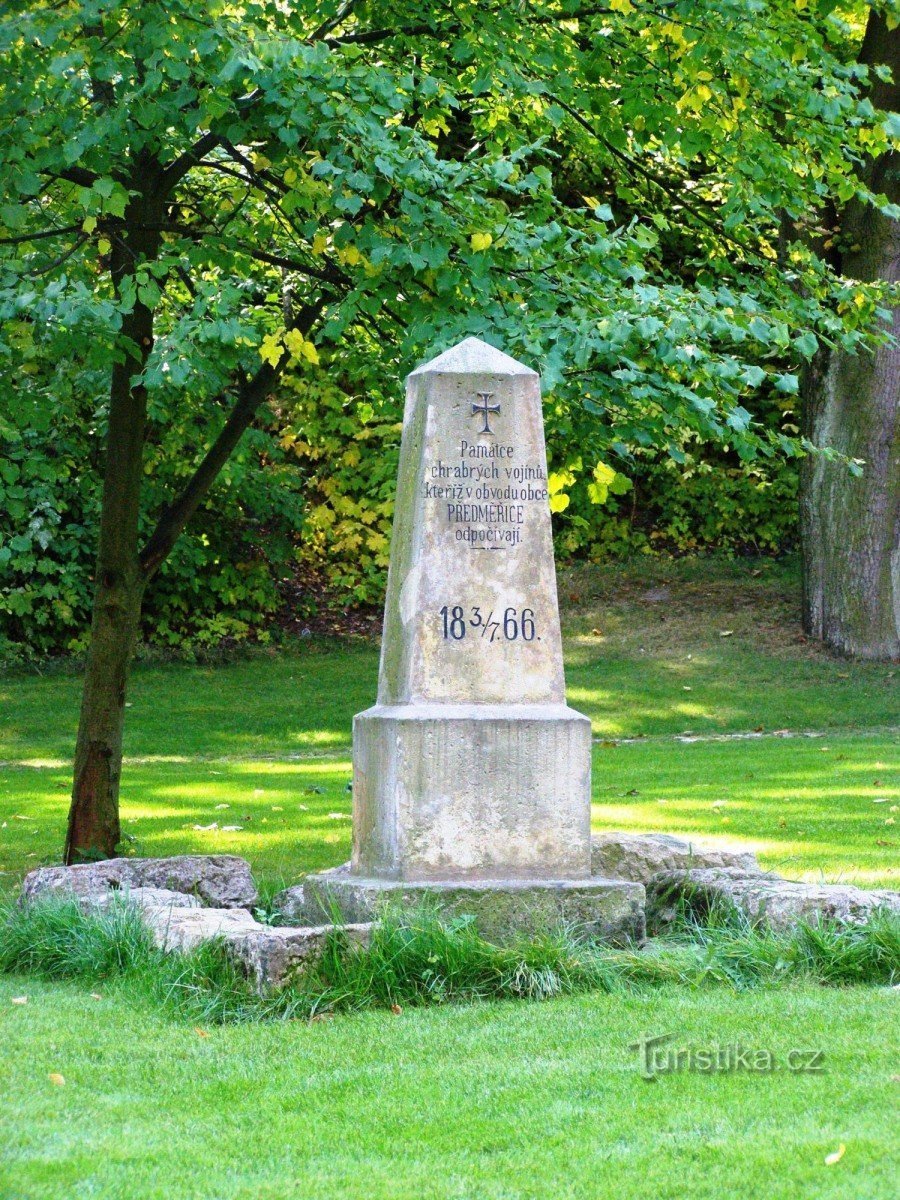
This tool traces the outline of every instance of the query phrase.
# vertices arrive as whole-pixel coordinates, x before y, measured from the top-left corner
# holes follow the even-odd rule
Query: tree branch
[[[220,135],[208,132],[196,141],[189,149],[184,152],[163,170],[162,177],[162,185],[167,194],[191,168],[201,161],[206,154],[220,144]]]
[[[44,171],[40,173],[52,179],[63,180],[81,186],[89,188],[101,177],[97,174],[85,168],[72,166],[60,171]]]
[[[238,398],[225,424],[181,493],[164,511],[139,556],[139,562],[146,582],[150,580],[170,552],[181,533],[199,506],[251,422],[256,412],[278,381],[288,361],[288,355],[283,353],[276,367],[265,361],[251,379],[244,378],[238,388]],[[290,327],[307,335],[328,301],[323,296],[318,302],[303,306]]]
[[[73,224],[31,233],[8,237],[0,238],[0,244],[12,245],[25,243],[75,232],[82,232],[82,224]]]

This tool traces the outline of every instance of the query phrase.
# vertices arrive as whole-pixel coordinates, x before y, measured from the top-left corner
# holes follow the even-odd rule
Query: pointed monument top
[[[477,374],[519,376],[537,376],[536,372],[508,355],[476,337],[469,337],[414,370],[411,375],[430,374]]]

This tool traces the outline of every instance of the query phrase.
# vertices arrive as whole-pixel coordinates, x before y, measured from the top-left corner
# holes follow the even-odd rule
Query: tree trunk
[[[72,797],[64,855],[65,863],[113,856],[120,838],[118,803],[127,674],[136,641],[145,582],[139,559],[139,519],[146,417],[146,390],[139,378],[153,346],[153,313],[139,301],[123,320],[122,333],[123,360],[112,369],[106,461],[91,636],[75,755]],[[153,257],[159,240],[141,234],[129,240],[119,239],[114,244],[112,271],[117,290],[140,258]],[[145,204],[132,215],[139,227],[147,220]]]
[[[894,339],[865,354],[853,355],[839,350],[820,353],[804,380],[804,433],[814,445],[862,462],[862,475],[853,475],[844,463],[817,454],[806,458],[801,471],[801,528],[804,572],[803,611],[805,631],[838,652],[866,659],[900,659],[900,321],[900,308],[896,308],[886,330]],[[841,241],[846,246],[841,263],[842,274],[861,281],[900,281],[900,222],[854,201],[842,216]],[[872,12],[860,61],[892,65],[895,80],[900,80],[900,28],[889,32],[885,19]],[[872,164],[866,181],[873,190],[900,204],[900,154],[891,153]],[[872,88],[873,103],[887,110],[900,108],[898,83],[877,83]]]

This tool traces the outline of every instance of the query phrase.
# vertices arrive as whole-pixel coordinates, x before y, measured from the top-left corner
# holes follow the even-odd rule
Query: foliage
[[[280,445],[297,459],[306,474],[305,496],[307,511],[298,552],[303,558],[323,567],[333,588],[359,602],[377,602],[383,599],[388,562],[401,425],[399,404],[389,396],[358,400],[325,380],[300,384],[288,375],[280,399],[284,424]]]
[[[580,456],[588,487],[616,494],[656,449],[683,466],[693,444],[716,443],[730,464],[801,453],[804,442],[757,403],[759,391],[792,397],[800,370],[821,344],[863,345],[884,308],[885,290],[840,278],[827,261],[830,204],[853,197],[886,208],[859,180],[859,163],[896,143],[896,122],[866,99],[867,69],[853,61],[868,7],[858,2],[842,16],[829,1],[677,0],[661,9],[627,0],[600,9],[571,0],[425,7],[407,3],[212,4],[201,20],[188,2],[143,4],[137,18],[121,0],[88,0],[35,8],[19,0],[4,10],[0,41],[7,67],[1,86],[0,364],[11,385],[3,421],[34,445],[72,396],[102,437],[105,382],[112,364],[131,356],[149,405],[141,531],[178,533],[177,503],[229,414],[257,427],[257,461],[280,460],[263,402],[286,371],[293,376],[275,406],[298,407],[285,424],[292,460],[311,474],[307,552],[334,556],[334,582],[367,599],[380,587],[389,504],[390,423],[361,414],[399,392],[399,379],[418,360],[475,329],[541,369],[547,393],[548,439],[560,469]],[[58,539],[58,560],[75,563],[73,536],[96,519],[97,453],[64,423],[60,480],[25,481],[0,552],[25,556],[17,567],[3,562],[5,603],[36,628],[34,649],[79,643],[88,579],[84,548],[69,580],[52,552],[44,567],[33,552],[63,504],[74,522]],[[244,529],[221,530],[245,511],[237,463],[179,563],[151,596],[151,630],[164,641],[247,632],[248,615],[271,604],[278,567],[249,552]],[[295,490],[281,471],[250,505],[267,541]],[[587,516],[574,501],[563,544],[618,544],[624,534],[614,519],[595,534],[572,527]],[[713,535],[686,531],[682,512],[660,522],[678,547]],[[153,337],[137,347],[127,331],[142,312],[151,315]],[[47,365],[36,396],[21,366],[31,355]],[[83,503],[55,499],[71,479],[75,461]],[[379,450],[352,461],[365,429]],[[737,541],[742,512],[718,531]],[[778,540],[769,518],[760,544]],[[565,516],[565,487],[554,505]]]
[[[50,367],[33,354],[17,365],[29,388],[17,396],[11,374],[0,371],[0,660],[30,659],[85,650],[90,623],[100,498],[98,488],[106,421],[101,399],[103,381],[65,358]],[[145,603],[144,638],[150,645],[184,647],[244,637],[251,631],[265,640],[264,622],[278,603],[277,583],[291,568],[295,530],[303,524],[303,475],[285,467],[285,456],[268,430],[251,431],[188,530],[151,584]],[[160,429],[146,451],[144,487],[151,513],[179,481],[178,455],[172,449],[180,440],[202,436],[195,418],[188,412],[184,427]]]

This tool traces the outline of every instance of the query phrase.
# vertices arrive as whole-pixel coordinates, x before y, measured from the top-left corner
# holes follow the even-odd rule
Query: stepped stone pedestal
[[[377,704],[354,719],[353,854],[349,867],[313,876],[303,886],[310,920],[338,906],[348,920],[369,920],[384,904],[428,898],[455,912],[470,912],[490,936],[567,923],[614,938],[642,933],[642,885],[591,878],[590,811],[591,728],[587,717],[566,707],[539,378],[534,371],[476,338],[470,338],[413,372],[408,381],[384,624]]]

